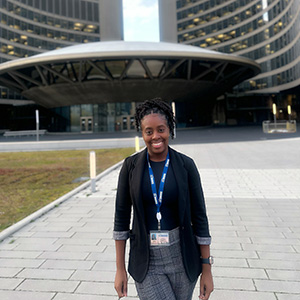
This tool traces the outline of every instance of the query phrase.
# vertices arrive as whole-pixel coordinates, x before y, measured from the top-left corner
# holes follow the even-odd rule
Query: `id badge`
[[[167,231],[150,231],[150,245],[153,246],[166,246],[170,245],[169,234],[169,232]]]

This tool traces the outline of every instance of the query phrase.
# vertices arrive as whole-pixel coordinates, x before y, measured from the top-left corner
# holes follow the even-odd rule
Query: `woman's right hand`
[[[127,281],[128,283],[127,273],[125,269],[123,270],[117,270],[115,278],[115,289],[117,292],[119,298],[126,297],[127,295]]]

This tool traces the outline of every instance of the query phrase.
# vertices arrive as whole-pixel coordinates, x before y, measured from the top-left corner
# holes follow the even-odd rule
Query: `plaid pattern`
[[[182,260],[181,250],[179,236],[179,229],[170,231],[170,246],[154,246],[150,247],[150,258],[149,269],[145,279],[142,283],[136,283],[137,292],[141,300],[191,300],[196,282],[190,282],[185,272]]]

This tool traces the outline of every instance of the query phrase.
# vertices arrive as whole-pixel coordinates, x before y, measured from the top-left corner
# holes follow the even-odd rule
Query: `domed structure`
[[[136,42],[113,41],[111,42],[99,42],[76,45],[36,55],[7,62],[0,65],[0,83],[19,92],[24,96],[47,108],[68,106],[78,104],[90,104],[114,102],[134,102],[159,96],[167,100],[178,101],[184,101],[215,97],[223,93],[244,80],[257,75],[260,71],[260,66],[255,62],[247,58],[208,50],[193,46],[172,43]]]

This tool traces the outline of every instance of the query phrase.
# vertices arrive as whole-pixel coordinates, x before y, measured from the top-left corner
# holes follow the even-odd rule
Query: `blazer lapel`
[[[132,176],[130,180],[130,182],[132,193],[132,199],[134,203],[138,213],[139,214],[144,218],[144,211],[141,194],[142,196],[142,180],[143,176],[146,157],[146,149],[139,154],[138,154],[134,163],[134,167],[132,171]]]
[[[170,154],[170,161],[173,168],[178,188],[178,204],[179,214],[180,224],[183,224],[184,216],[185,214],[186,204],[188,193],[188,176],[187,171],[184,165],[183,161],[179,156],[173,149],[169,148]]]

